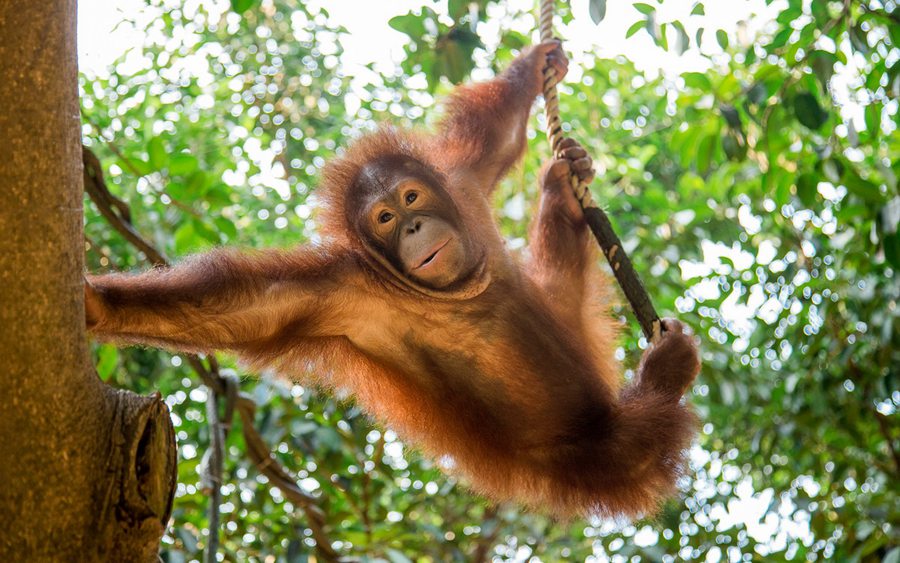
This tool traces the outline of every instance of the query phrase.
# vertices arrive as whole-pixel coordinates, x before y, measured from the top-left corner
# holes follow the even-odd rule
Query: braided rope
[[[651,342],[657,342],[663,330],[661,322],[643,286],[611,225],[604,211],[597,206],[592,197],[588,182],[582,182],[576,174],[572,174],[570,180],[573,192],[583,211],[588,224],[612,269],[615,277],[635,314],[645,336]],[[547,124],[547,134],[553,153],[558,156],[563,136],[556,85],[559,81],[554,68],[548,66],[544,70],[543,92]],[[541,43],[553,40],[552,23],[554,11],[554,0],[540,0],[539,30]]]
[[[558,153],[560,144],[563,139],[561,121],[559,109],[559,100],[556,88],[558,81],[555,69],[548,66],[544,71],[543,94],[545,102],[547,125],[547,135],[554,154]],[[553,39],[552,27],[553,5],[553,0],[542,0],[540,10],[540,38],[543,43]],[[580,180],[574,173],[571,177],[571,182],[574,193],[582,208],[597,207],[592,198],[588,183]]]

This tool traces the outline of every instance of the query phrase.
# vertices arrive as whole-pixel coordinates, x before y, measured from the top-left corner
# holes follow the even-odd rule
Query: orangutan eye
[[[384,224],[392,220],[394,216],[391,212],[384,211],[379,215],[378,220],[379,223]]]
[[[415,192],[409,192],[405,197],[405,201],[407,205],[409,205],[416,201],[417,197],[417,193]]]

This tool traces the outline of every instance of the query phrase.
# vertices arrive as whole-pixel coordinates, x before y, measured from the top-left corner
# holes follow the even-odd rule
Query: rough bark
[[[109,388],[98,379],[90,362],[85,338],[82,279],[82,175],[75,39],[75,0],[1,0],[0,9],[0,291],[0,484],[0,561],[156,561],[157,546],[169,516],[175,481],[175,445],[168,411],[158,396],[142,397]]]

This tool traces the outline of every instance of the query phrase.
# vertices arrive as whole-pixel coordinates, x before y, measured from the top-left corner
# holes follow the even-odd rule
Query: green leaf
[[[659,33],[657,38],[657,42],[660,47],[664,50],[668,51],[669,46],[668,43],[667,32],[668,24],[661,24],[659,27]]]
[[[717,135],[707,134],[702,138],[698,147],[697,158],[697,170],[701,175],[705,175],[709,169],[715,148]]]
[[[448,0],[448,12],[451,18],[457,20],[468,13],[471,0]]]
[[[705,184],[704,180],[694,173],[690,171],[686,171],[681,177],[679,181],[678,187],[681,192],[692,195],[699,195],[705,192]]]
[[[456,26],[438,39],[435,49],[436,58],[436,65],[439,75],[446,76],[452,83],[460,83],[474,66],[473,53],[475,48],[481,46],[480,40],[476,34],[469,30],[467,26]]]
[[[694,5],[694,6],[691,12],[691,15],[705,15],[705,9],[703,4],[699,2]]]
[[[141,176],[144,176],[154,171],[153,167],[145,160],[138,158],[129,156],[126,160],[121,160],[117,163],[122,169],[131,172],[133,172]]]
[[[871,91],[876,91],[880,88],[883,74],[879,72],[870,72],[865,80],[865,86]]]
[[[690,44],[690,39],[682,23],[678,20],[671,22],[673,27],[675,28],[677,32],[676,49],[679,54],[686,52]]]
[[[829,182],[836,184],[840,182],[844,172],[844,167],[840,160],[830,158],[822,162],[822,171]]]
[[[829,22],[830,18],[827,1],[811,1],[811,8],[812,14],[815,19],[818,26],[820,28]]]
[[[393,17],[388,21],[388,25],[394,29],[407,35],[414,40],[417,40],[428,35],[424,22],[424,17],[410,13]]]
[[[524,47],[528,43],[526,39],[520,34],[513,31],[509,31],[504,33],[501,39],[502,44],[513,49],[520,49]]]
[[[853,47],[864,55],[868,54],[870,49],[867,40],[867,33],[860,28],[858,24],[850,28],[849,35],[850,40]]]
[[[768,92],[765,86],[761,83],[757,82],[751,87],[747,93],[747,97],[749,102],[755,105],[760,105],[768,99]]]
[[[656,10],[656,8],[648,4],[642,3],[633,3],[633,7],[643,14],[648,15],[653,14]]]
[[[214,219],[214,224],[221,234],[228,240],[233,240],[237,239],[238,233],[237,229],[233,222],[225,217],[219,216]]]
[[[186,176],[198,168],[198,161],[193,155],[186,153],[178,153],[171,156],[169,164],[169,172],[171,175]]]
[[[212,228],[204,221],[197,218],[193,219],[194,232],[204,239],[204,240],[213,244],[218,244],[220,241],[220,237],[217,231]]]
[[[881,122],[882,104],[879,102],[873,102],[866,106],[864,113],[866,128],[872,139],[877,139],[881,132]]]
[[[316,430],[316,437],[319,444],[329,451],[340,451],[342,444],[342,440],[340,435],[334,428],[322,426]]]
[[[723,50],[727,51],[729,45],[729,41],[727,33],[724,30],[720,29],[716,31],[716,38],[718,43]]]
[[[195,233],[192,221],[186,221],[175,231],[174,240],[175,251],[179,254],[185,254],[194,249],[196,242],[196,233]]]
[[[867,202],[872,203],[884,203],[885,197],[876,184],[862,178],[850,165],[845,167],[842,182],[847,187],[848,192],[857,196]]]
[[[731,132],[727,132],[722,135],[722,147],[727,157],[731,160],[740,160],[742,157],[740,144],[736,136]]]
[[[629,28],[626,33],[626,38],[629,38],[636,34],[637,32],[646,26],[646,21],[642,21],[634,22]]]
[[[710,80],[706,74],[698,72],[687,72],[682,74],[682,78],[685,82],[686,87],[700,89],[698,90],[708,91],[712,90],[712,85]]]
[[[795,115],[800,123],[812,130],[817,130],[827,121],[829,114],[823,110],[813,94],[809,92],[802,92],[794,97],[793,104]]]
[[[740,114],[734,106],[727,104],[721,104],[719,109],[729,127],[736,131],[743,131],[743,126]]]
[[[147,149],[150,163],[154,170],[161,170],[168,164],[169,156],[162,138],[158,137],[154,137],[148,144]]]
[[[98,359],[96,367],[98,374],[102,380],[107,380],[114,373],[118,365],[119,351],[114,345],[104,344],[99,346],[97,351],[98,355]]]
[[[888,25],[888,32],[892,42],[895,47],[900,46],[900,26],[896,25]],[[893,15],[900,14],[900,8],[895,7]],[[897,68],[896,63],[892,68]]]
[[[790,27],[787,27],[776,34],[771,43],[767,46],[767,50],[771,52],[780,48],[786,44],[788,40],[791,36],[794,30]]]
[[[215,183],[207,189],[204,195],[204,200],[211,206],[218,209],[232,204],[233,203],[232,199],[233,193],[229,187],[221,183]]]
[[[180,202],[189,201],[192,199],[187,186],[183,182],[177,181],[169,181],[166,185],[165,190],[166,194],[174,200]]]
[[[775,166],[770,168],[763,174],[762,181],[763,193],[770,196],[780,205],[784,205],[790,202],[790,189],[793,184],[793,180],[783,168]]]
[[[883,238],[883,243],[884,251],[886,260],[890,263],[895,270],[900,270],[900,232],[894,232],[894,233]]]
[[[805,173],[798,178],[796,184],[798,197],[805,207],[812,208],[817,202],[817,193],[818,179],[813,173]]]
[[[231,0],[232,10],[238,14],[242,14],[248,10],[256,4],[257,0]]]
[[[208,176],[203,170],[197,170],[190,176],[187,187],[193,198],[196,198],[202,195],[208,185]]]
[[[811,53],[808,60],[810,65],[823,88],[827,88],[829,82],[834,73],[834,66],[837,59],[834,54],[824,51],[819,50]]]
[[[606,0],[589,0],[589,13],[592,20],[595,24],[601,23],[606,14]]]
[[[683,167],[689,167],[696,161],[698,142],[703,132],[700,127],[690,127],[680,135],[680,149],[678,150]]]
[[[779,175],[771,169],[765,174],[769,182],[774,188],[774,190],[770,190],[773,196],[774,201],[780,206],[785,205],[790,202],[790,186],[789,182],[780,181]]]

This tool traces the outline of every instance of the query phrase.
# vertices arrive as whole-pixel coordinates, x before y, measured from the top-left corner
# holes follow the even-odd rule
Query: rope
[[[587,182],[582,182],[574,173],[570,178],[573,192],[582,209],[587,223],[598,242],[615,276],[639,323],[646,338],[651,342],[656,342],[664,329],[648,295],[623,248],[620,240],[614,231],[606,213],[595,204]],[[545,100],[548,139],[554,154],[558,154],[560,144],[563,139],[558,97],[556,86],[558,80],[555,69],[549,66],[544,69],[543,95]],[[554,0],[540,0],[540,10],[539,25],[541,43],[553,40],[552,23],[554,11]]]

